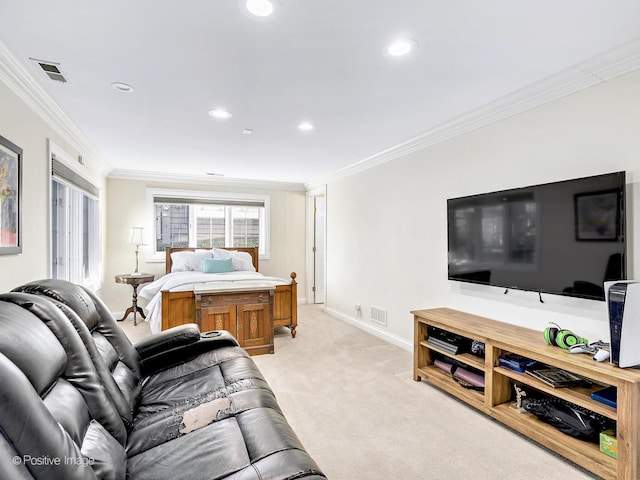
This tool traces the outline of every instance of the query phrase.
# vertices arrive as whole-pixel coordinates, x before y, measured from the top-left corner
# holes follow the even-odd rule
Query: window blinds
[[[99,196],[99,189],[80,175],[72,170],[55,158],[54,154],[51,161],[52,176],[65,182],[79,189],[96,198]]]
[[[238,200],[219,198],[209,198],[177,196],[154,196],[154,203],[159,204],[179,204],[202,205],[240,206],[249,207],[265,207],[265,200],[250,200],[238,199]]]

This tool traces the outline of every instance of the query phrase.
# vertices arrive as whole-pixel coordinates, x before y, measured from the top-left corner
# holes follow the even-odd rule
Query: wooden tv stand
[[[594,362],[590,355],[569,353],[558,347],[546,345],[541,332],[504,323],[446,308],[411,311],[414,316],[414,381],[425,380],[575,463],[603,478],[636,480],[640,471],[640,370],[618,368],[607,362]],[[601,452],[598,445],[577,439],[563,433],[529,413],[519,413],[509,406],[515,402],[512,398],[514,383],[530,391],[534,390],[569,401],[616,421],[618,456],[617,460]],[[528,375],[499,366],[499,355],[513,353],[578,374],[598,384],[591,388],[554,388]],[[427,343],[429,325],[485,343],[485,357],[481,358],[468,353],[454,355]],[[464,388],[452,380],[451,376],[433,365],[435,353],[450,357],[485,373],[485,393]],[[591,399],[591,392],[610,385],[617,387],[617,409]]]

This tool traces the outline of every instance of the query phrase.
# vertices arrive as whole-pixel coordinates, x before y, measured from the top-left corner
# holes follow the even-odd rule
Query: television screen
[[[448,228],[448,279],[453,280],[546,293],[565,295],[604,301],[603,282],[610,280],[626,279],[626,252],[624,206],[625,198],[625,172],[607,174],[447,200]]]

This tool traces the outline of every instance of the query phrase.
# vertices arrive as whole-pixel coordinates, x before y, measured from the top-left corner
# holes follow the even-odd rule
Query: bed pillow
[[[232,254],[232,252],[228,250],[220,248],[214,248],[212,252],[213,252],[213,258],[220,259],[222,259],[231,258]]]
[[[224,273],[233,271],[233,264],[231,258],[223,259],[205,258],[203,261],[204,269],[204,273]]]
[[[196,249],[193,253],[193,255],[190,260],[191,269],[195,271],[204,272],[204,260],[207,259],[213,258],[213,254],[212,250],[208,249]]]
[[[256,270],[252,262],[252,258],[250,254],[245,252],[232,251],[232,261],[234,270],[239,271],[248,271],[255,272]]]
[[[185,251],[181,252],[175,252],[171,253],[171,257],[172,263],[171,272],[188,271],[193,270],[192,265],[192,258],[194,253],[190,251]]]
[[[255,272],[256,270],[253,264],[251,255],[247,252],[241,252],[233,250],[217,249],[213,249],[213,258],[223,259],[232,258],[233,270],[236,271],[248,271]]]

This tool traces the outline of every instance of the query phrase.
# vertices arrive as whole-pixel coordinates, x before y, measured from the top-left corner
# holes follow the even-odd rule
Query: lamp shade
[[[130,228],[129,239],[129,244],[136,245],[145,245],[143,235],[143,227],[132,227]]]

